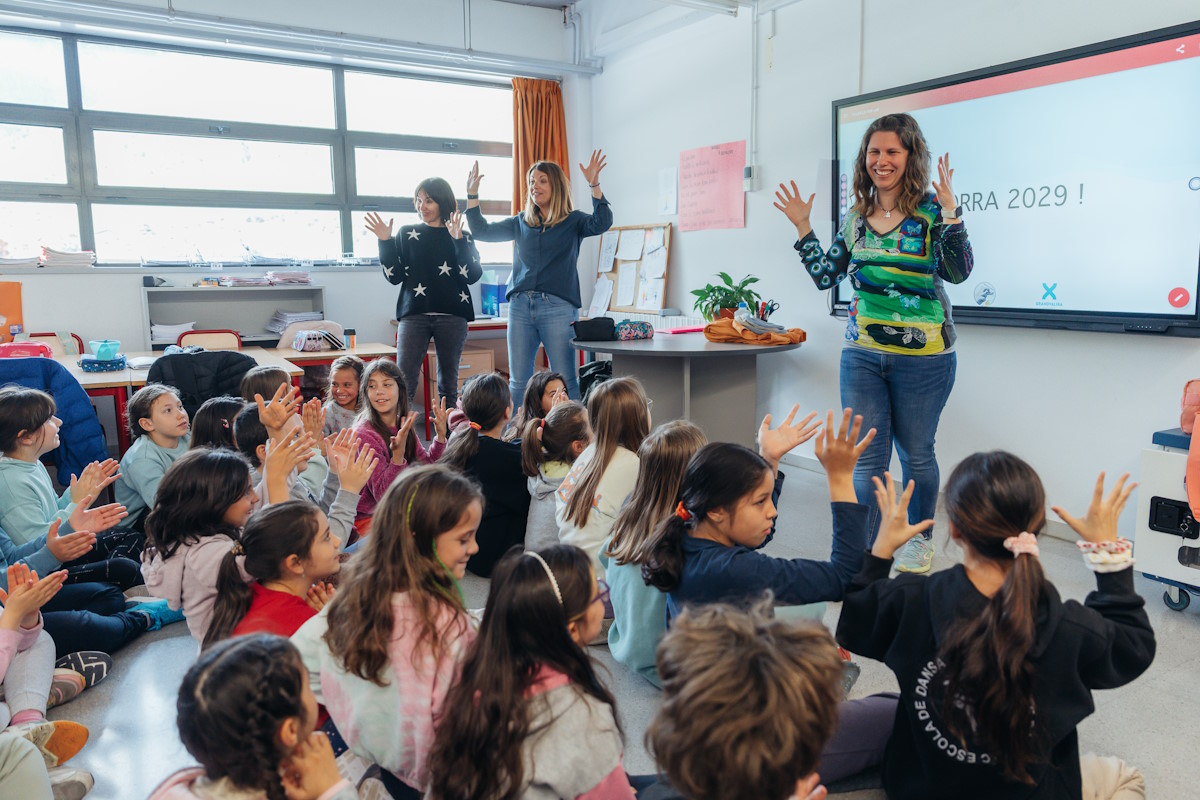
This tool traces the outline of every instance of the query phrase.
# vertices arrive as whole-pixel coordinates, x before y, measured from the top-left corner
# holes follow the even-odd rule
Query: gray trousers
[[[399,319],[397,338],[397,362],[406,384],[410,408],[418,392],[421,366],[432,338],[437,356],[438,380],[438,397],[445,397],[447,409],[452,409],[458,401],[458,366],[468,331],[467,322],[464,318],[452,315],[416,314]]]

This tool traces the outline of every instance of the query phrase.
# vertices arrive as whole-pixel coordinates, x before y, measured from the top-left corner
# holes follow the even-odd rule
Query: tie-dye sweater
[[[936,197],[932,192],[911,216],[905,217],[890,231],[878,234],[858,212],[849,212],[828,251],[823,251],[815,233],[810,233],[794,245],[818,289],[828,289],[848,276],[855,291],[849,307],[846,335],[847,344],[884,352],[909,355],[935,355],[950,349],[956,339],[950,303],[943,290],[943,281],[958,285],[967,279],[973,266],[973,254],[963,223],[944,224]]]

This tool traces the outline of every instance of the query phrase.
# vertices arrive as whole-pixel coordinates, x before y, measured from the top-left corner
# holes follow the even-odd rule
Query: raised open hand
[[[946,153],[938,158],[938,178],[932,181],[933,188],[937,195],[939,204],[943,210],[954,210],[958,204],[951,185],[954,170],[949,165],[949,154]]]
[[[468,174],[467,183],[467,195],[478,195],[481,180],[485,176],[479,173],[479,162],[476,160]]]
[[[790,188],[784,183],[779,183],[779,190],[775,195],[778,200],[772,204],[784,213],[802,235],[806,235],[811,229],[810,217],[816,193],[810,194],[807,201],[803,200],[796,183],[793,179],[790,183]]]
[[[443,395],[434,407],[434,414],[432,418],[435,428],[437,441],[446,442],[448,437],[448,411],[446,407],[446,399]]]
[[[1139,485],[1135,482],[1125,486],[1129,474],[1125,473],[1117,480],[1108,496],[1104,496],[1105,473],[1101,472],[1097,479],[1091,503],[1083,519],[1074,517],[1058,506],[1052,506],[1052,510],[1084,540],[1090,542],[1116,541],[1118,537],[1117,530],[1117,521],[1127,500],[1134,489]]]
[[[447,230],[453,239],[457,240],[462,238],[463,233],[464,215],[461,211],[456,210],[451,213],[449,220],[446,223]]]
[[[385,225],[380,216],[377,212],[368,212],[365,219],[365,228],[376,236],[381,240],[390,240],[392,237],[394,218],[389,219]]]
[[[881,513],[881,522],[878,536],[872,548],[872,553],[881,558],[890,559],[896,551],[911,539],[932,527],[934,523],[934,519],[928,519],[913,525],[908,522],[908,507],[916,484],[911,479],[901,495],[897,497],[895,487],[889,472],[885,472],[882,482],[877,476],[872,478],[875,488],[876,501]]]
[[[374,449],[363,444],[356,442],[351,452],[336,455],[330,459],[330,465],[338,477],[340,488],[352,494],[359,494],[367,484],[379,462],[379,458]]]
[[[833,411],[828,412],[825,427],[817,436],[814,448],[815,455],[826,470],[832,500],[856,502],[852,478],[854,467],[862,453],[877,433],[873,427],[859,440],[862,423],[861,415],[852,416],[852,409],[846,408],[836,436],[833,431]]]
[[[300,391],[289,384],[281,384],[269,402],[265,402],[261,395],[255,394],[255,400],[258,406],[260,422],[273,434],[282,429],[292,415],[296,413],[300,405]]]
[[[579,165],[588,184],[590,185],[598,183],[599,174],[606,165],[606,159],[601,150],[596,150],[592,152],[590,161],[586,166],[582,164]]]
[[[402,422],[397,433],[390,439],[389,446],[392,452],[392,460],[394,464],[399,465],[406,463],[404,454],[409,435],[418,416],[417,412],[410,412]]]
[[[796,403],[779,428],[771,429],[772,414],[766,415],[758,431],[759,453],[776,471],[782,456],[796,447],[812,438],[819,430],[823,423],[819,420],[813,422],[817,412],[811,412],[797,424],[793,424],[800,406]]]

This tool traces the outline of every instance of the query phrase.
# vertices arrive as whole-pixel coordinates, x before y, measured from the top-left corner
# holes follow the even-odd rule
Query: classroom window
[[[421,136],[509,143],[513,142],[512,93],[508,87],[477,86],[348,71],[345,75],[347,122],[349,130],[388,133],[404,133]]]
[[[237,58],[80,41],[78,48],[83,105],[87,109],[173,117],[186,117],[323,128],[334,127],[333,79],[331,69]]]
[[[378,257],[378,238],[364,227],[367,211],[351,211],[353,235],[353,254],[359,257]],[[484,242],[476,240],[476,244],[482,263],[510,265],[512,261],[513,247],[511,242]],[[393,220],[393,235],[399,232],[401,226],[418,224],[421,219],[411,210],[404,211],[376,211],[385,222]]]
[[[63,44],[60,38],[0,31],[0,103],[63,107],[67,105]]]
[[[106,261],[125,262],[241,262],[247,254],[271,259],[333,259],[337,257],[341,236],[339,214],[336,210],[315,210],[119,205],[97,204],[93,210],[97,254],[104,252]]]
[[[355,148],[355,159],[357,187],[359,195],[375,196],[411,197],[418,182],[429,177],[442,177],[448,181],[459,199],[465,198],[467,174],[477,159],[484,177],[480,189],[481,199],[510,202],[512,197],[512,159],[503,157],[365,148]]]
[[[334,191],[330,147],[326,145],[96,130],[94,134],[98,184],[105,186],[132,186],[168,188],[330,194]]]
[[[76,251],[81,250],[77,206],[73,203],[0,202],[0,258],[24,258],[41,256],[43,245],[61,250]]]
[[[13,124],[0,124],[0,181],[55,184],[67,184],[63,130],[57,127]]]

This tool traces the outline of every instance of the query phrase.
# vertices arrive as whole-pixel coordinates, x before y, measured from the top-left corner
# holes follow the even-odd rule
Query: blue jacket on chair
[[[59,447],[53,452],[58,470],[58,483],[63,486],[69,485],[71,476],[80,474],[86,465],[93,461],[102,461],[109,457],[105,436],[89,397],[76,379],[66,368],[49,358],[0,358],[0,385],[15,384],[43,391],[53,396],[57,407],[56,416],[63,420]]]

